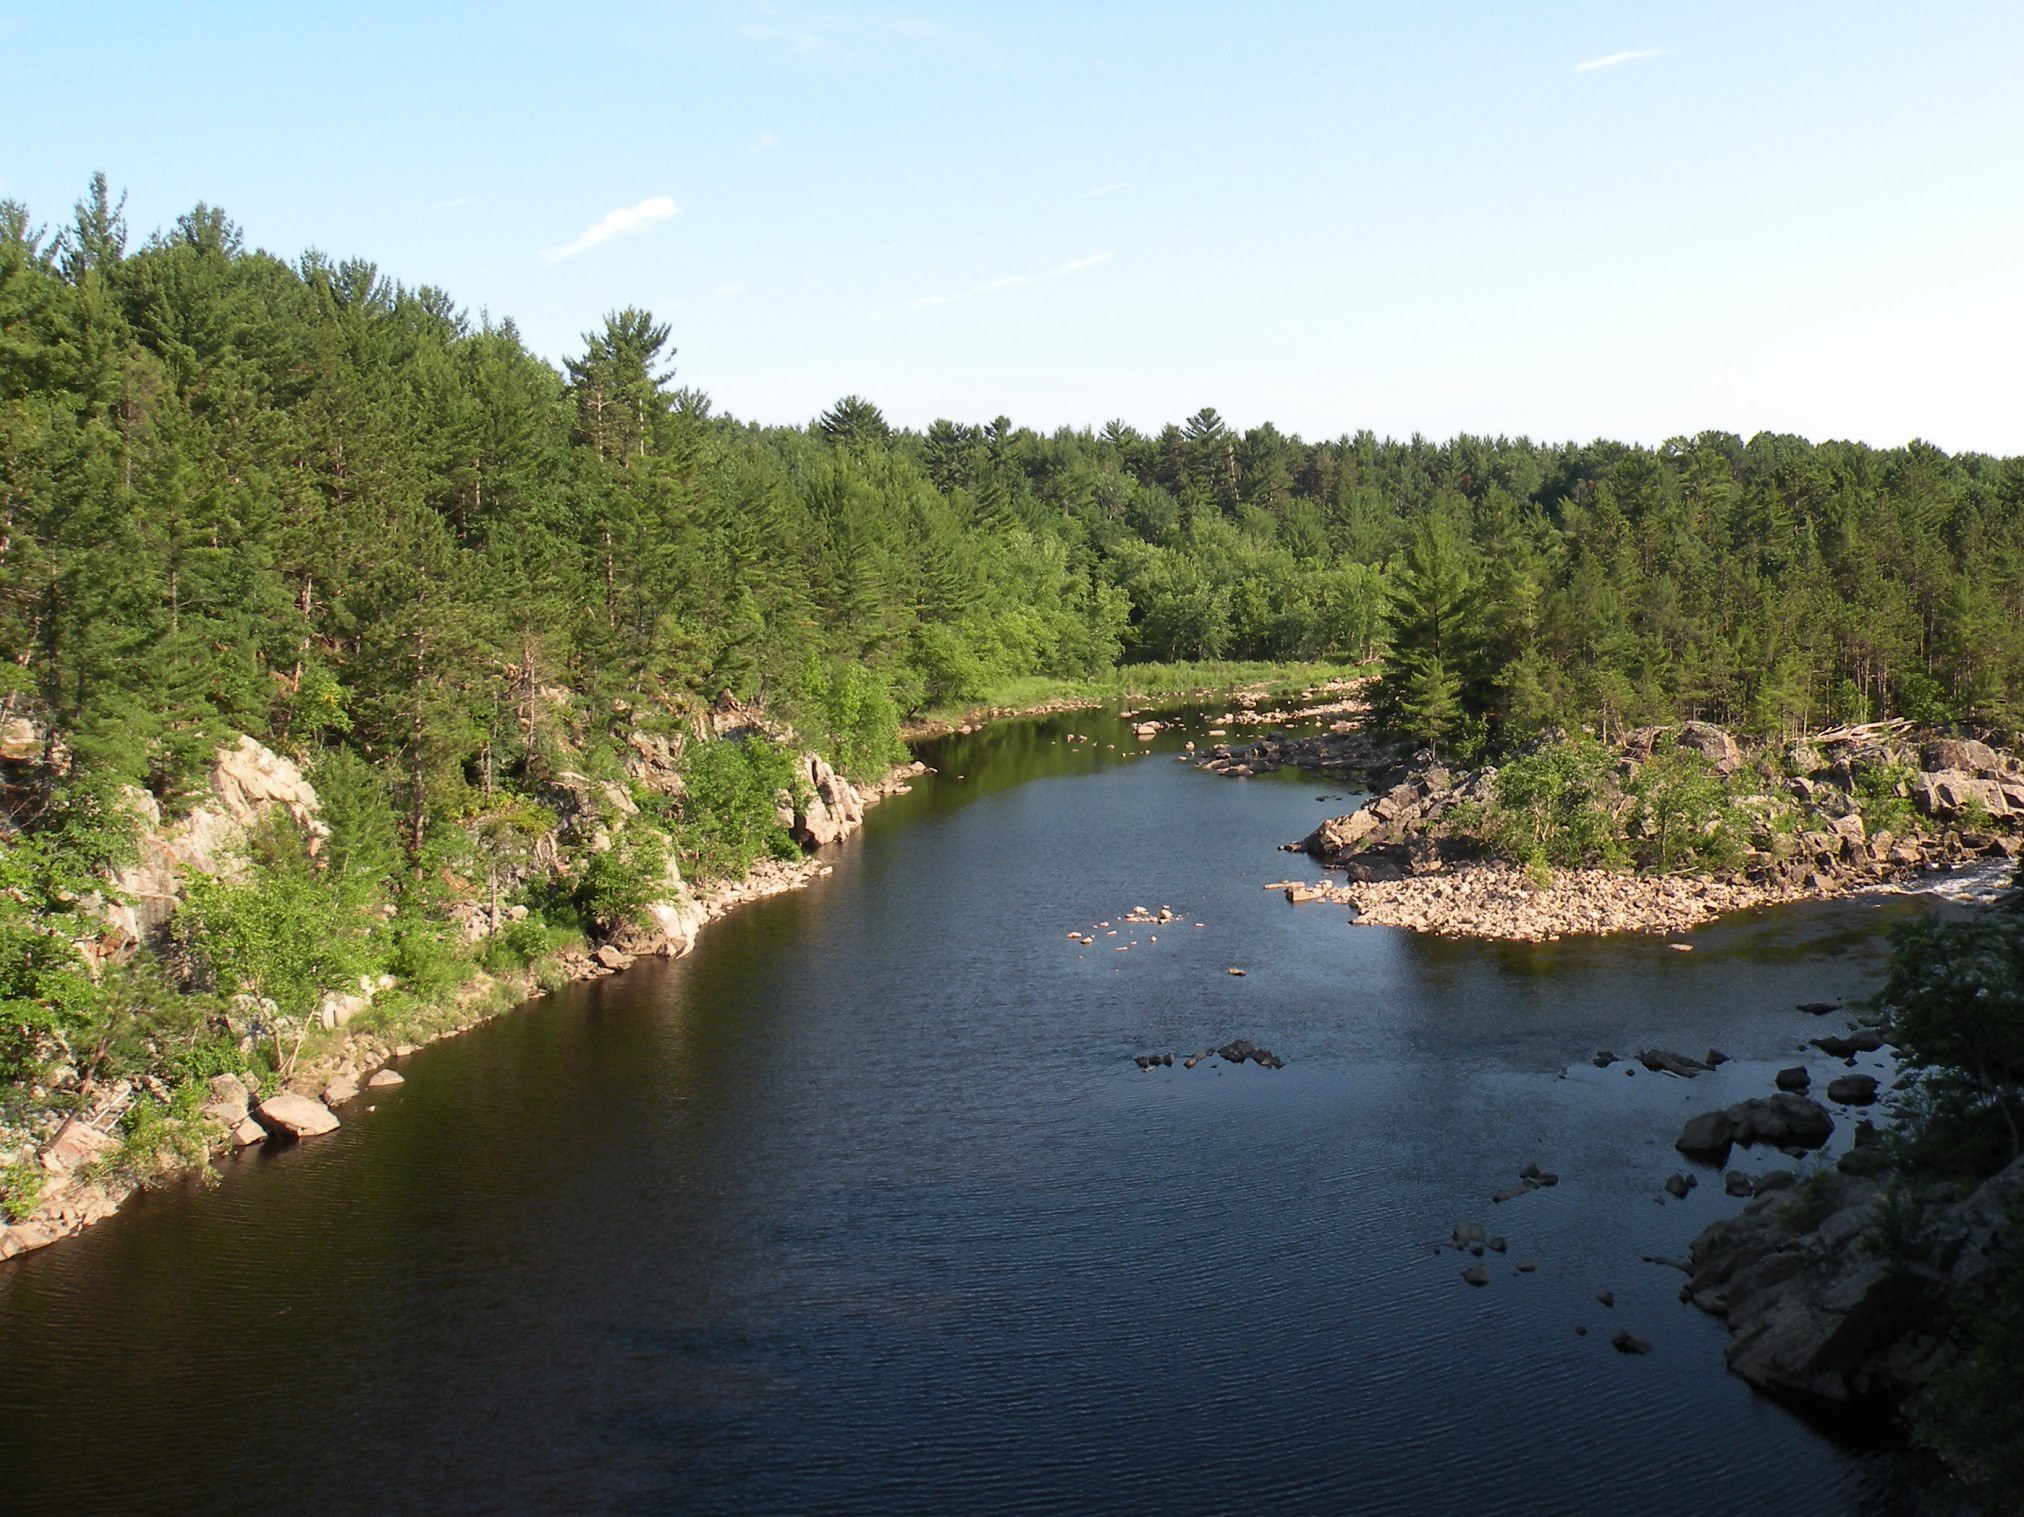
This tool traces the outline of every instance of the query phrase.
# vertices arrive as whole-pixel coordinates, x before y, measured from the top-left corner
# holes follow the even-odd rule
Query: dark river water
[[[1146,758],[1115,719],[1084,714],[1005,724],[929,752],[943,772],[875,811],[825,881],[709,926],[693,957],[564,991],[406,1061],[407,1085],[348,1108],[335,1136],[227,1162],[222,1185],[141,1196],[112,1222],[0,1270],[0,1511],[49,1512],[1595,1513],[1892,1512],[1900,1499],[1897,1459],[1816,1430],[1723,1371],[1723,1326],[1678,1302],[1679,1273],[1639,1257],[1682,1253],[1698,1228],[1734,1207],[1711,1170],[1683,1204],[1661,1197],[1680,1123],[1694,1110],[1764,1092],[1803,1039],[1834,1028],[1793,1008],[1873,990],[1897,898],[1789,908],[1696,932],[1690,954],[1648,940],[1500,947],[1418,939],[1259,888],[1315,869],[1274,847],[1347,807],[1338,787],[1296,774],[1232,781],[1172,763],[1175,733]],[[1198,1050],[1237,1036],[1271,1047],[1288,1066],[1137,1070],[1133,1053]],[[1655,1043],[1736,1061],[1692,1082],[1586,1062]],[[1509,1236],[1486,1289],[1469,1288],[1441,1241],[1462,1220]],[[1492,1206],[1527,1160],[1562,1174],[1559,1186]],[[1125,912],[1169,905],[1180,918],[1164,928],[1126,927]],[[1644,1358],[1612,1351],[1619,1326],[1655,1345]]]

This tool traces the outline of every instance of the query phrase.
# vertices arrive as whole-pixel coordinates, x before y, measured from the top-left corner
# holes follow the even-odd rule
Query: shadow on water
[[[1868,994],[1882,959],[1881,925],[1921,903],[1857,900],[1748,916],[1695,933],[1692,955],[1644,941],[1486,948],[1349,925],[1339,908],[1291,906],[1261,885],[1318,871],[1276,847],[1350,804],[1341,785],[1294,774],[1230,781],[1173,762],[1200,718],[1143,746],[1117,718],[1082,711],[949,738],[925,754],[941,772],[875,811],[825,881],[714,923],[691,958],[567,990],[410,1060],[407,1081],[320,1142],[227,1163],[223,1184],[141,1197],[128,1215],[0,1273],[0,1427],[11,1511],[254,1511],[282,1492],[303,1511],[1429,1512],[1697,1514],[1797,1503],[1824,1515],[1894,1510],[1903,1466],[1761,1401],[1722,1371],[1722,1326],[1677,1302],[1678,1276],[1639,1257],[1678,1253],[1728,1205],[1709,1184],[1677,1204],[1659,1190],[1684,1116],[1762,1090],[1798,1044],[1835,1024],[1793,1008]],[[1586,1061],[1650,1044],[1726,1050],[1734,1062],[1691,1083]],[[1276,1049],[1289,1066],[1136,1070],[1134,1052],[1199,1050],[1240,1035]],[[1462,1219],[1509,1234],[1490,1287],[1472,1291],[1439,1241]],[[1561,1172],[1562,1183],[1498,1207],[1487,1199],[1530,1159]],[[1617,1325],[1655,1343],[1636,1360],[1608,1348]],[[1124,921],[1137,904],[1178,913],[1163,927]]]

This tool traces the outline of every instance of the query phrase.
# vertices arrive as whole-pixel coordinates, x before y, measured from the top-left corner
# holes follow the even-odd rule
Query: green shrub
[[[686,792],[681,803],[676,838],[681,858],[692,874],[707,878],[735,878],[762,857],[797,858],[800,850],[777,814],[782,792],[792,794],[799,783],[795,762],[789,754],[763,739],[751,736],[743,741],[693,742],[683,756],[682,771]]]
[[[1633,805],[1630,831],[1635,857],[1641,867],[1663,873],[1729,868],[1742,857],[1742,817],[1732,805],[1715,766],[1701,753],[1677,746],[1654,752],[1639,769],[1629,787]]]
[[[1496,809],[1487,822],[1488,842],[1520,864],[1566,868],[1621,867],[1628,858],[1615,815],[1618,803],[1612,754],[1594,739],[1584,736],[1547,743],[1502,765],[1492,783]]]
[[[517,971],[540,959],[560,946],[573,933],[555,928],[537,916],[529,916],[508,924],[486,941],[483,958],[484,967],[496,973]]]
[[[649,902],[657,899],[666,882],[669,859],[666,840],[657,829],[635,823],[604,851],[590,853],[583,864],[576,891],[577,906],[587,924],[597,930],[612,932],[636,920]]]
[[[4,1210],[10,1219],[17,1222],[29,1217],[38,1205],[47,1177],[46,1172],[36,1163],[30,1161],[0,1167],[0,1210]]]
[[[884,679],[861,664],[834,661],[824,662],[811,655],[803,675],[804,693],[822,728],[823,745],[835,767],[854,779],[877,779],[908,757],[900,736],[900,712]]]

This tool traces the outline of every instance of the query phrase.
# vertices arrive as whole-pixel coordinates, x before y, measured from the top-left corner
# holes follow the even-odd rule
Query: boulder
[[[117,1146],[117,1141],[89,1122],[81,1119],[67,1123],[57,1138],[44,1147],[40,1156],[43,1167],[58,1172],[73,1170],[109,1152]]]
[[[1488,1268],[1483,1264],[1477,1263],[1466,1267],[1461,1272],[1461,1278],[1473,1287],[1486,1287],[1490,1279]]]
[[[634,961],[634,956],[613,944],[608,943],[595,950],[592,956],[597,963],[606,969],[617,971],[630,967]]]
[[[1674,1147],[1691,1156],[1720,1158],[1734,1144],[1764,1143],[1779,1146],[1816,1147],[1832,1134],[1833,1117],[1818,1103],[1788,1091],[1777,1095],[1743,1101],[1721,1110],[1699,1113],[1687,1122]]]
[[[1706,758],[1724,775],[1734,772],[1743,762],[1741,751],[1734,737],[1725,730],[1712,724],[1699,721],[1690,721],[1683,725],[1678,738],[1679,746],[1699,753]]]
[[[370,1006],[370,999],[364,995],[335,992],[328,992],[322,997],[318,1011],[318,1020],[325,1029],[333,1029],[347,1025],[351,1020]]]
[[[855,787],[818,754],[806,753],[801,756],[800,784],[797,788],[793,827],[796,837],[807,847],[823,847],[855,831],[863,819],[863,802]]]
[[[1921,766],[1928,771],[1964,771],[1972,774],[1985,775],[2003,772],[2003,766],[1995,750],[1985,743],[1974,739],[1940,738],[1927,742],[1921,749]]]
[[[236,1148],[250,1147],[265,1141],[268,1135],[267,1129],[249,1114],[232,1128],[232,1140]]]
[[[1691,1156],[1701,1155],[1718,1156],[1726,1154],[1734,1142],[1736,1124],[1726,1111],[1716,1110],[1700,1113],[1688,1120],[1675,1144],[1676,1149]]]
[[[1691,1245],[1695,1271],[1683,1292],[1696,1306],[1727,1318],[1732,1337],[1727,1354],[1730,1369],[1760,1389],[1834,1402],[1881,1401],[1916,1391],[1954,1357],[1934,1329],[1950,1315],[1984,1308],[2011,1264],[2001,1219],[2024,1197],[2024,1160],[2015,1162],[1959,1200],[1931,1207],[1915,1237],[1901,1241],[1895,1259],[1858,1245],[1861,1238],[1874,1235],[1889,1179],[1826,1172],[1817,1186],[1772,1199],[1769,1174],[1759,1186],[1760,1198],[1738,1216],[1710,1225]]]
[[[1866,1106],[1876,1102],[1878,1090],[1878,1082],[1875,1077],[1864,1074],[1852,1074],[1835,1078],[1827,1087],[1828,1100],[1841,1104]]]
[[[242,1079],[236,1074],[226,1073],[212,1077],[208,1086],[208,1100],[202,1109],[203,1115],[219,1123],[229,1130],[236,1127],[248,1117],[250,1109],[250,1092]]]
[[[402,1085],[406,1082],[401,1074],[389,1068],[383,1068],[374,1072],[366,1082],[367,1089],[380,1089]]]
[[[359,1088],[354,1078],[350,1074],[340,1073],[331,1079],[322,1093],[322,1102],[329,1107],[335,1107],[353,1099],[359,1094]]]
[[[1727,1108],[1725,1114],[1735,1122],[1735,1141],[1746,1146],[1755,1143],[1809,1147],[1825,1142],[1833,1131],[1833,1118],[1818,1102],[1792,1093],[1782,1093],[1770,1097],[1754,1098]]]
[[[1812,1045],[1833,1057],[1845,1058],[1857,1053],[1878,1051],[1884,1046],[1885,1038],[1881,1031],[1874,1029],[1860,1029],[1846,1036],[1832,1035],[1812,1040]]]
[[[293,1138],[321,1135],[335,1130],[341,1125],[338,1118],[321,1102],[296,1092],[284,1091],[261,1102],[252,1114],[270,1133]]]
[[[1636,1056],[1639,1062],[1652,1072],[1667,1072],[1683,1078],[1691,1078],[1700,1073],[1709,1071],[1712,1066],[1672,1050],[1662,1049],[1645,1049],[1638,1052]]]
[[[1803,1066],[1793,1066],[1776,1072],[1775,1083],[1778,1090],[1789,1092],[1804,1092],[1810,1088],[1810,1072]]]
[[[1611,1338],[1612,1346],[1622,1353],[1634,1355],[1641,1355],[1651,1353],[1652,1344],[1625,1330],[1620,1330]]]

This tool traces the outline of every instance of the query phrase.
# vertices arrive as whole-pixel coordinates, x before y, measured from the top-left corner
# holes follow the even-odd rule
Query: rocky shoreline
[[[1551,941],[1566,936],[1616,933],[1681,934],[1731,912],[1866,890],[1893,889],[1976,864],[2008,862],[2024,851],[2024,762],[1981,741],[1934,735],[1919,741],[1897,723],[1845,730],[1747,755],[1730,734],[1705,723],[1689,723],[1675,733],[1655,728],[1632,734],[1616,749],[1619,769],[1632,774],[1663,738],[1674,736],[1742,790],[1730,803],[1749,838],[1741,866],[1725,873],[1681,876],[1598,869],[1525,870],[1495,858],[1470,827],[1495,800],[1496,767],[1456,773],[1424,753],[1401,768],[1355,812],[1329,819],[1288,850],[1305,852],[1345,880],[1302,885],[1291,897],[1351,907],[1359,924],[1506,941]],[[1193,760],[1206,770],[1239,777],[1290,764],[1324,775],[1383,770],[1389,756],[1381,745],[1354,730],[1296,739],[1278,733],[1242,749],[1220,746]],[[1874,814],[1889,804],[1889,822]]]
[[[118,1147],[117,1122],[138,1090],[117,1081],[28,1145],[26,1155],[46,1176],[35,1209],[18,1219],[0,1215],[0,1262],[49,1245],[112,1216],[141,1185],[171,1180],[265,1142],[310,1139],[338,1129],[341,1111],[375,1110],[373,1094],[406,1082],[396,1065],[431,1043],[455,1037],[548,993],[537,965],[504,977],[480,969],[460,988],[435,1025],[405,1032],[400,1040],[341,1030],[393,982],[364,980],[356,992],[326,994],[317,1019],[337,1043],[294,1069],[269,1092],[231,1073],[212,1078],[201,1110],[207,1141],[179,1164],[144,1179],[108,1174],[103,1163]],[[835,869],[817,851],[856,832],[869,808],[906,790],[928,767],[917,760],[897,767],[875,785],[856,787],[815,754],[802,754],[801,792],[785,821],[809,854],[796,860],[762,859],[740,878],[689,887],[672,868],[662,898],[648,904],[644,920],[599,946],[564,950],[547,961],[551,978],[563,982],[608,977],[647,957],[676,958],[692,952],[700,929],[743,905],[810,885]],[[132,949],[169,918],[187,872],[225,870],[247,831],[275,806],[285,810],[314,836],[322,828],[315,793],[294,765],[246,737],[220,753],[207,802],[166,832],[154,812],[139,861],[118,882],[123,900],[107,905],[107,932],[93,948],[106,957]],[[636,811],[619,787],[563,774],[564,827],[602,828]],[[636,769],[672,774],[670,755],[646,745]],[[752,720],[742,708],[722,708],[715,735],[725,736]],[[480,937],[488,925],[474,907],[462,917],[467,937]]]

